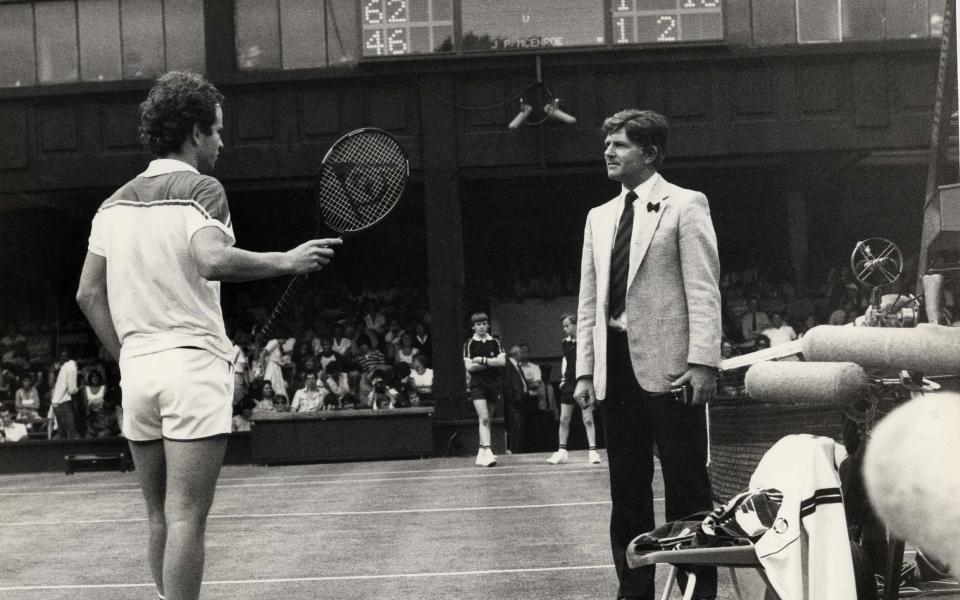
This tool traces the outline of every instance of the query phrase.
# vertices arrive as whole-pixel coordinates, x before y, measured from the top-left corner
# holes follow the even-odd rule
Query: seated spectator
[[[406,332],[401,326],[399,321],[396,319],[391,319],[389,325],[384,334],[384,344],[396,345],[400,343],[400,339]]]
[[[27,373],[21,379],[21,387],[16,391],[15,400],[16,418],[22,420],[33,420],[35,421],[40,419],[40,396],[38,391],[34,384],[33,374]]]
[[[308,372],[305,376],[305,386],[295,392],[291,407],[291,412],[315,412],[321,410],[324,397],[330,392],[318,386],[316,373]]]
[[[422,322],[416,322],[414,336],[412,344],[421,354],[425,354],[427,356],[432,356],[432,339],[429,331],[426,325]]]
[[[422,354],[417,353],[413,358],[411,371],[404,381],[410,402],[413,406],[433,404],[432,398],[433,370],[427,367],[427,358]]]
[[[321,342],[321,350],[317,355],[320,365],[320,369],[324,370],[333,362],[341,360],[342,356],[333,349],[333,340],[330,338],[323,338]]]
[[[16,442],[28,438],[28,432],[26,428],[23,424],[15,422],[13,418],[13,414],[9,406],[4,404],[0,406],[0,442]]]
[[[325,386],[330,392],[324,400],[324,410],[329,409],[356,408],[358,401],[356,395],[352,392],[348,374],[344,371],[342,363],[336,361],[329,364],[325,372],[324,379]]]
[[[367,331],[381,334],[385,332],[387,325],[387,319],[377,308],[374,302],[367,302],[363,318],[363,323]]]
[[[288,400],[285,396],[277,394],[274,390],[272,384],[268,381],[264,381],[261,390],[261,398],[256,402],[255,410],[285,412],[289,412],[290,409]]]
[[[402,363],[411,364],[415,355],[419,352],[418,349],[413,346],[413,336],[408,333],[404,333],[400,338],[400,342],[395,351],[395,363]]]
[[[744,342],[753,342],[757,336],[770,326],[770,320],[767,314],[759,309],[759,301],[755,296],[748,299],[748,311],[742,315],[740,323],[740,330],[742,338]]]
[[[15,393],[17,388],[16,379],[14,372],[8,369],[3,369],[0,373],[0,403],[7,403],[14,400]]]
[[[778,311],[771,314],[771,326],[763,330],[762,334],[768,338],[771,346],[775,346],[793,341],[797,339],[797,335],[795,331],[791,326],[784,323],[782,316]]]
[[[812,314],[808,314],[804,320],[802,325],[801,330],[798,335],[798,339],[803,337],[807,332],[818,324],[816,317]]]
[[[391,409],[396,408],[399,394],[395,388],[388,386],[388,381],[389,373],[384,369],[376,369],[370,376],[371,389],[367,398],[367,404],[372,410]]]
[[[347,337],[345,333],[345,329],[343,325],[338,323],[334,325],[333,329],[332,344],[332,350],[342,357],[346,355],[351,348],[352,344],[351,338]]]
[[[832,312],[828,320],[828,325],[840,326],[852,322],[856,317],[854,303],[850,300],[846,299],[842,302],[841,306]]]
[[[250,431],[251,427],[250,422],[252,411],[256,405],[255,401],[249,398],[244,398],[239,404],[234,406],[234,415],[232,419],[232,431],[237,432]]]
[[[98,438],[115,436],[120,434],[116,405],[107,398],[107,386],[102,383],[102,377],[98,371],[91,371],[86,385],[82,388],[87,404],[87,437]]]

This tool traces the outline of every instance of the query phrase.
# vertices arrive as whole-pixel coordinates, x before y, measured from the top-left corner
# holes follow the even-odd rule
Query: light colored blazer
[[[660,210],[647,218],[634,220],[626,303],[630,356],[636,379],[642,388],[651,392],[668,391],[673,381],[693,364],[719,367],[721,342],[721,306],[717,244],[706,197],[702,193],[678,187],[660,178],[652,190],[650,201],[661,203]],[[618,220],[619,196],[589,211],[586,222],[582,255],[577,334],[577,377],[592,376],[597,399],[605,399],[607,385],[606,356],[610,259]]]

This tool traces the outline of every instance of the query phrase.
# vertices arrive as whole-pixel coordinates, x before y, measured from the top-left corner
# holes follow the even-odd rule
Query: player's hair
[[[171,71],[159,77],[150,91],[147,98],[140,106],[140,141],[153,155],[161,157],[178,150],[191,134],[195,123],[199,126],[201,131],[209,136],[216,119],[216,106],[223,103],[224,97],[214,86],[201,75],[188,72]]]
[[[577,315],[574,313],[564,313],[561,318],[561,323],[568,320],[574,325],[578,324],[577,323]]]
[[[643,148],[646,153],[650,153],[656,148],[656,157],[652,165],[657,169],[662,165],[666,152],[669,125],[665,117],[660,114],[649,110],[627,109],[618,112],[606,119],[602,126],[603,135],[608,135],[622,128],[628,140]]]
[[[479,311],[481,312],[476,312],[471,315],[470,320],[471,324],[474,324],[478,322],[485,321],[489,322],[489,317],[486,312]]]

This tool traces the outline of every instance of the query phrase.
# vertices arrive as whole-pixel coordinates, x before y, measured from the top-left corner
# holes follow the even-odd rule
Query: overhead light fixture
[[[520,111],[509,124],[507,129],[515,130],[519,128],[527,119],[533,110],[533,106],[527,103],[522,97],[520,100]]]

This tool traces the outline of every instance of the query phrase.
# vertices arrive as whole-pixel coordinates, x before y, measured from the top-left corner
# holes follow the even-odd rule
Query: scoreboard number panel
[[[723,25],[722,0],[612,0],[613,42],[615,45],[723,40]]]
[[[453,0],[361,0],[362,57],[380,57],[453,52]]]

